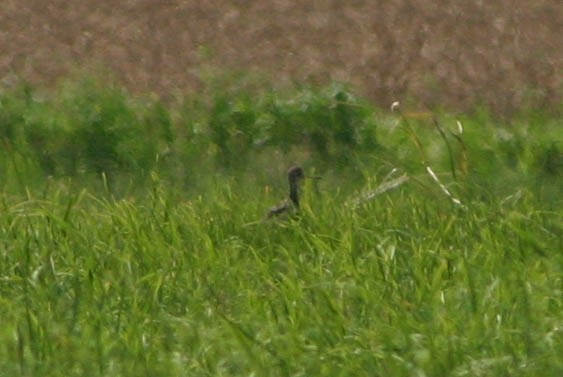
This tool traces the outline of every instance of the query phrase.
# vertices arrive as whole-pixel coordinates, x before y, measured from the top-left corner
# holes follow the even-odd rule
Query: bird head
[[[302,168],[298,166],[294,166],[288,170],[288,177],[290,182],[298,182],[305,178],[305,176],[304,172]]]

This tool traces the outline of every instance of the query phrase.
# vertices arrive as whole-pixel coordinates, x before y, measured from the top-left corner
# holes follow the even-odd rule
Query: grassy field
[[[118,88],[86,80],[66,84],[48,95],[27,86],[0,94],[0,319],[0,376],[559,376],[563,373],[562,230],[562,122],[556,115],[527,111],[502,122],[482,110],[467,114],[434,113],[401,107],[394,112],[378,109],[339,85],[319,89],[299,88],[280,93],[238,83],[215,83],[197,97],[181,98],[169,105],[150,98],[133,98]],[[301,213],[286,219],[263,221],[267,209],[286,195],[286,169],[296,163],[323,179],[305,182]]]

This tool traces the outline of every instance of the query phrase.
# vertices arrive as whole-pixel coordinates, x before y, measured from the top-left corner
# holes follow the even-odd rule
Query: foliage
[[[563,371],[561,324],[562,241],[560,120],[525,113],[505,125],[482,111],[461,115],[399,112],[387,113],[373,108],[340,86],[321,89],[299,88],[293,93],[213,92],[201,98],[189,98],[170,106],[153,99],[135,99],[118,89],[87,81],[64,87],[51,98],[28,88],[0,95],[1,174],[0,213],[0,375],[65,376],[219,376],[223,375],[320,376],[349,375],[557,376]],[[323,179],[306,181],[300,214],[288,219],[262,221],[264,214],[285,192],[285,167],[297,159],[309,174],[320,174]]]

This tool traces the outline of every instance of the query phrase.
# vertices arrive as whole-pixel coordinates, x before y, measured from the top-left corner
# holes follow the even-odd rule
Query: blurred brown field
[[[273,0],[119,0],[1,0],[0,5],[0,78],[6,83],[20,77],[36,85],[49,86],[73,72],[105,67],[121,83],[134,92],[154,92],[165,97],[172,93],[196,91],[202,87],[202,70],[258,72],[276,84],[285,85],[295,81],[321,84],[335,80],[349,83],[360,93],[382,106],[388,106],[395,100],[410,99],[419,105],[465,110],[484,103],[498,113],[511,113],[523,107],[557,107],[561,105],[563,48],[563,3],[559,0],[497,0],[493,1],[431,0],[323,0],[301,1]]]

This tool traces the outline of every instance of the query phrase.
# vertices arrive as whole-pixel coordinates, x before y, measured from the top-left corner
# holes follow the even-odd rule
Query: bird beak
[[[308,179],[319,180],[323,178],[320,176],[307,176],[304,178]]]

